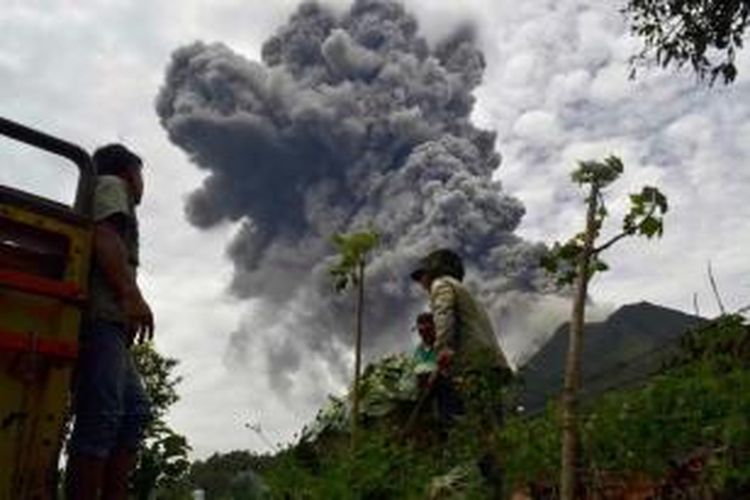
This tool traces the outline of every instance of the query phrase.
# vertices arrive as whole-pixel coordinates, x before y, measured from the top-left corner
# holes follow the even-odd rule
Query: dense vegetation
[[[750,0],[628,0],[624,12],[629,16],[632,33],[641,38],[645,45],[643,51],[635,59],[636,63],[653,58],[661,67],[675,66],[680,67],[688,63],[700,79],[708,78],[712,84],[718,76],[727,84],[733,82],[737,75],[735,63],[736,53],[742,48],[745,30],[750,22]]]
[[[154,418],[146,430],[145,441],[139,453],[137,465],[131,478],[132,488],[136,498],[146,500],[158,489],[164,498],[178,498],[188,491],[184,484],[183,478],[191,465],[187,455],[191,448],[186,438],[173,430],[166,422],[166,415],[170,407],[180,399],[176,389],[182,379],[174,373],[179,363],[176,359],[170,358],[157,352],[152,344],[144,343],[133,347],[133,358],[143,381],[146,390],[151,400]]]
[[[750,332],[740,316],[728,316],[684,336],[679,354],[657,375],[639,387],[606,394],[588,407],[582,422],[584,464],[580,464],[585,479],[592,488],[597,478],[615,471],[621,478],[641,473],[653,481],[663,497],[670,498],[666,491],[680,486],[668,482],[687,480],[686,475],[692,475],[685,488],[701,488],[727,498],[739,498],[750,493],[750,424],[747,417],[750,411]],[[543,416],[531,420],[511,419],[503,433],[507,460],[506,471],[509,482],[517,485],[531,483],[553,485],[556,479],[559,455],[555,407],[551,405]]]
[[[679,353],[655,375],[636,387],[606,393],[584,408],[582,427],[582,461],[579,474],[586,492],[604,494],[618,484],[652,490],[657,498],[702,498],[710,492],[718,498],[743,498],[750,494],[750,351],[750,329],[741,316],[726,316],[684,336]],[[257,457],[247,454],[244,466],[254,469],[263,479],[238,476],[239,467],[227,467],[220,455],[194,465],[190,477],[192,486],[206,489],[207,498],[276,498],[311,499],[450,498],[459,491],[467,498],[483,498],[481,478],[476,465],[477,430],[460,426],[452,431],[443,444],[425,419],[407,439],[402,439],[403,421],[395,418],[363,422],[362,437],[355,454],[351,453],[346,434],[323,436],[314,442],[296,444],[272,457]],[[541,498],[552,498],[559,473],[559,421],[555,404],[551,403],[544,414],[533,417],[511,416],[497,439],[505,458],[506,492],[524,490]],[[216,470],[208,466],[212,461],[220,465]],[[509,402],[511,389],[505,388]]]

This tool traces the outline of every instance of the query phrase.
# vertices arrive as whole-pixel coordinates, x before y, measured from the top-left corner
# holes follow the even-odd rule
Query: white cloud
[[[628,79],[628,68],[626,64],[622,63],[612,63],[601,69],[596,75],[591,83],[590,96],[593,101],[606,104],[614,103],[629,96],[636,84]]]
[[[503,74],[503,81],[505,85],[522,87],[528,85],[529,81],[533,79],[539,61],[532,52],[523,52],[512,57],[505,66]]]
[[[591,83],[591,76],[587,70],[581,68],[567,72],[558,74],[553,76],[547,90],[546,101],[551,107],[563,107],[585,99],[588,94]]]
[[[614,23],[608,22],[607,15],[612,13],[607,10],[589,9],[584,9],[577,17],[576,21],[578,40],[578,45],[579,57],[584,61],[591,65],[596,66],[602,65],[607,63],[611,57],[614,37],[612,32],[619,27]]]
[[[560,129],[556,117],[552,114],[542,110],[533,110],[525,113],[518,118],[513,126],[513,130],[521,139],[534,142],[541,147],[557,143],[559,140]]]

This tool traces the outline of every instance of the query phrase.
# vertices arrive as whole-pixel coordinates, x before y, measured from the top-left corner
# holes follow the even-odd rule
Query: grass
[[[582,478],[594,489],[594,480],[613,473],[625,477],[638,475],[649,478],[659,486],[665,499],[669,488],[689,488],[697,485],[719,498],[739,498],[750,495],[750,388],[750,330],[741,316],[727,316],[687,335],[677,356],[655,376],[638,387],[607,393],[583,409],[581,421],[582,443]],[[485,498],[484,486],[476,466],[481,429],[455,428],[446,441],[441,441],[425,420],[420,434],[405,443],[398,439],[403,423],[398,418],[364,423],[359,449],[352,453],[347,434],[328,435],[313,443],[299,443],[271,457],[259,471],[270,488],[272,499],[362,499]],[[534,418],[510,417],[497,437],[497,452],[502,456],[507,492],[530,485],[547,486],[547,494],[553,496],[559,472],[560,436],[557,409],[552,403],[545,413]],[[461,492],[461,497],[431,493],[440,475],[445,482],[455,481],[446,491]]]

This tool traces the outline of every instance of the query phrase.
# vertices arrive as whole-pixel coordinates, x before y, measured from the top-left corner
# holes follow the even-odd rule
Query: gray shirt
[[[134,202],[124,180],[116,176],[98,176],[96,185],[93,203],[93,219],[97,223],[119,214],[124,222],[121,235],[126,248],[129,268],[135,277],[138,260],[138,228]],[[94,256],[89,286],[90,304],[90,318],[96,320],[105,320],[126,324],[127,318],[114,289],[110,284],[102,268]]]

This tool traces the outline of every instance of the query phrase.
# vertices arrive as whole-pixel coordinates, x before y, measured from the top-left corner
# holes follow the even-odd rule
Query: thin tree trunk
[[[708,274],[711,286],[715,296],[720,312],[722,316],[726,314],[726,310],[725,309],[719,293],[718,289],[713,273],[711,263],[709,260],[708,265]]]
[[[585,305],[589,276],[588,272],[596,233],[596,215],[599,186],[594,182],[591,189],[587,210],[586,229],[582,251],[578,259],[575,292],[570,329],[569,343],[566,362],[564,390],[562,400],[562,454],[560,496],[561,500],[574,500],[576,496],[576,468],[578,460],[579,435],[578,437],[577,395],[580,385],[581,350],[585,315]]]
[[[355,351],[355,371],[353,393],[351,424],[351,444],[352,450],[355,450],[357,441],[360,393],[361,352],[364,297],[364,260],[358,264],[357,274],[358,294],[356,304],[356,328]]]

